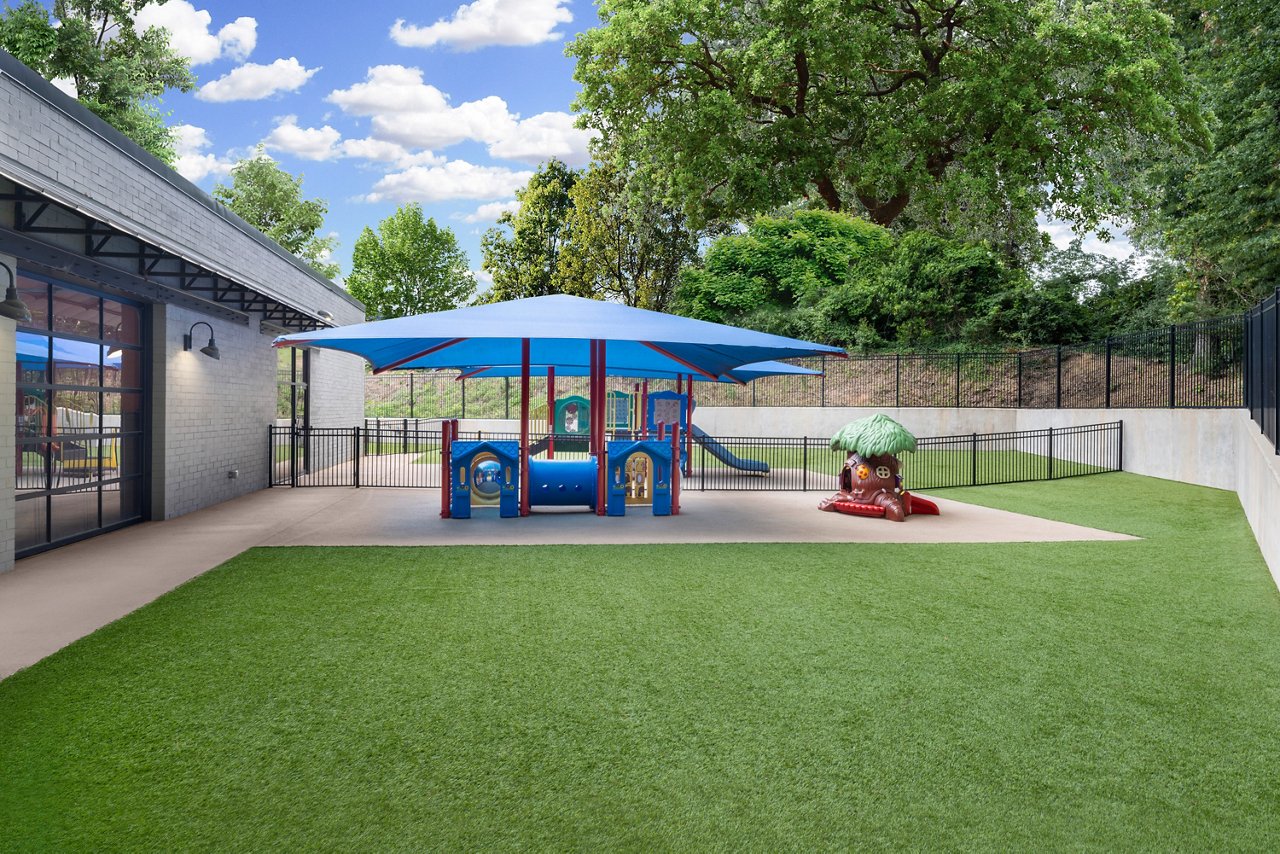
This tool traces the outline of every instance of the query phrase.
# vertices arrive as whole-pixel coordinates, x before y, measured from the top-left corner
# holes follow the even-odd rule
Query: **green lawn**
[[[0,847],[13,850],[421,850],[495,848],[596,850],[896,848],[1014,850],[1277,850],[1280,842],[1280,599],[1231,493],[1120,474],[1057,482],[949,491],[947,496],[1132,533],[1142,541],[995,545],[794,545],[255,549],[0,684]],[[849,518],[851,532],[885,521]]]

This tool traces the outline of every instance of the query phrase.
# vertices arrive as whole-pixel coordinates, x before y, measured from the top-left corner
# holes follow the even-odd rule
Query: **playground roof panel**
[[[724,383],[745,383],[762,377],[786,375],[801,376],[822,376],[822,371],[775,361],[766,361],[745,364],[724,372],[716,377],[714,381]],[[473,367],[464,368],[458,379],[505,377],[520,377],[522,370],[520,365],[505,366]],[[640,379],[677,379],[677,373],[668,371],[635,369],[634,372],[622,373],[612,365],[608,365],[608,375]],[[586,365],[555,366],[556,376],[589,376],[589,370]],[[530,365],[531,376],[547,376],[548,365]],[[700,381],[712,381],[710,377],[694,375]],[[681,375],[690,376],[687,370],[682,370]]]
[[[691,372],[712,380],[743,364],[781,358],[845,354],[836,347],[569,295],[550,295],[287,335],[276,338],[276,345],[333,349],[363,356],[377,372],[398,368],[461,368],[496,365],[521,365],[523,339],[530,340],[530,365],[589,366],[591,340],[605,340],[607,371],[613,375],[644,376],[631,371],[662,371],[672,375]]]

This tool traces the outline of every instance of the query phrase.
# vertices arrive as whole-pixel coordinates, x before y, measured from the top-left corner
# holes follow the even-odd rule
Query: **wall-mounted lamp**
[[[4,269],[8,275],[9,281],[4,300],[0,304],[0,316],[8,317],[18,322],[29,323],[32,319],[30,311],[18,294],[14,270],[4,264],[0,264],[0,268]]]
[[[220,353],[215,343],[213,330],[211,325],[206,322],[200,321],[193,324],[188,333],[184,334],[184,351],[190,351],[193,346],[193,335],[194,329],[198,326],[203,325],[208,327],[210,332],[210,338],[207,346],[200,348],[201,352],[216,360],[220,360]]]
[[[326,310],[322,309],[317,311],[317,318],[326,323],[332,325],[334,319],[333,314]]]

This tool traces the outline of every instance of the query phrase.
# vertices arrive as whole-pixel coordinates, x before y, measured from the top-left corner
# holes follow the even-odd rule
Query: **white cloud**
[[[459,6],[451,18],[441,18],[429,26],[417,26],[398,19],[391,28],[390,34],[393,41],[404,47],[430,47],[440,44],[449,45],[459,50],[467,51],[489,46],[526,46],[562,39],[564,33],[555,29],[558,25],[571,22],[573,18],[566,0],[476,0],[472,3]]]
[[[555,156],[571,167],[585,166],[591,159],[588,148],[590,140],[598,135],[598,131],[575,128],[572,114],[557,112],[546,112],[520,121],[502,138],[492,143],[487,151],[493,156],[536,164]]]
[[[492,96],[452,106],[447,95],[423,80],[421,69],[396,65],[370,67],[365,81],[330,93],[327,99],[349,114],[370,117],[372,137],[411,148],[440,149],[468,140],[484,143],[492,156],[535,164],[556,156],[573,167],[589,163],[588,144],[595,132],[575,128],[571,114],[554,112],[543,113],[524,120],[510,110],[503,98]]]
[[[202,128],[186,124],[174,126],[176,158],[174,164],[175,170],[184,177],[193,182],[197,182],[211,175],[215,177],[223,177],[229,174],[236,161],[229,157],[219,157],[204,151],[212,145],[206,131]]]
[[[282,151],[309,160],[328,160],[340,156],[341,151],[336,147],[341,138],[340,132],[327,125],[321,128],[303,128],[298,126],[296,116],[290,115],[282,118],[272,132],[262,141],[268,149]]]
[[[305,84],[320,68],[307,69],[295,58],[279,59],[269,65],[250,63],[240,66],[225,76],[204,85],[197,91],[197,98],[204,101],[221,102],[264,99],[277,93],[295,91]]]
[[[428,203],[447,200],[468,199],[482,200],[510,197],[516,189],[525,185],[533,174],[529,171],[514,171],[502,167],[480,166],[460,160],[454,160],[441,165],[428,167],[418,166],[384,176],[363,200],[371,202],[391,201],[401,203],[413,201]]]
[[[222,57],[242,62],[250,55],[256,45],[256,19],[249,17],[241,17],[221,28],[216,34],[210,32],[211,16],[209,12],[197,9],[187,0],[170,0],[166,3],[146,5],[136,13],[135,20],[139,28],[161,27],[169,31],[171,45],[176,52],[190,59],[192,65],[206,64]]]
[[[73,98],[78,98],[78,88],[74,78],[56,78],[51,81],[53,85],[65,94]]]
[[[487,203],[479,206],[473,213],[461,216],[462,220],[468,223],[495,222],[504,211],[518,212],[522,203],[517,199],[512,200]]]
[[[443,165],[447,159],[428,150],[413,152],[394,142],[369,138],[344,140],[341,145],[342,154],[347,157],[358,158],[376,162],[393,164],[397,168],[405,169],[414,166],[426,166]]]

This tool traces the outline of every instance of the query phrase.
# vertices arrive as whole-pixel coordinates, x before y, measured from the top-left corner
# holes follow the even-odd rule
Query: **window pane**
[[[100,299],[94,295],[55,286],[53,290],[53,318],[52,329],[56,332],[72,333],[84,337],[101,338],[101,330],[99,312]]]
[[[15,547],[19,550],[46,543],[46,511],[47,497],[43,497],[17,501],[15,509],[16,530],[15,535]]]
[[[18,494],[35,490],[44,490],[50,488],[51,445],[47,442],[20,442],[17,447],[16,489]]]
[[[100,421],[99,401],[100,393],[96,391],[72,391],[56,390],[54,394],[54,435],[69,433],[97,433]]]
[[[20,331],[16,333],[17,383],[22,384],[48,383],[49,336]]]
[[[51,496],[52,514],[52,532],[54,541],[92,531],[98,527],[98,489],[95,483],[73,492],[57,493]]]
[[[104,299],[103,304],[103,339],[108,342],[137,345],[141,345],[141,312],[138,307]]]
[[[31,322],[24,325],[39,329],[48,329],[48,303],[49,285],[43,282],[19,275],[17,279],[19,295],[28,308],[32,316]]]
[[[53,341],[53,358],[54,362],[53,383],[59,385],[100,386],[99,365],[102,354],[101,345],[55,337]]]
[[[109,345],[104,348],[104,360],[103,383],[105,387],[142,388],[143,351],[117,348]]]

